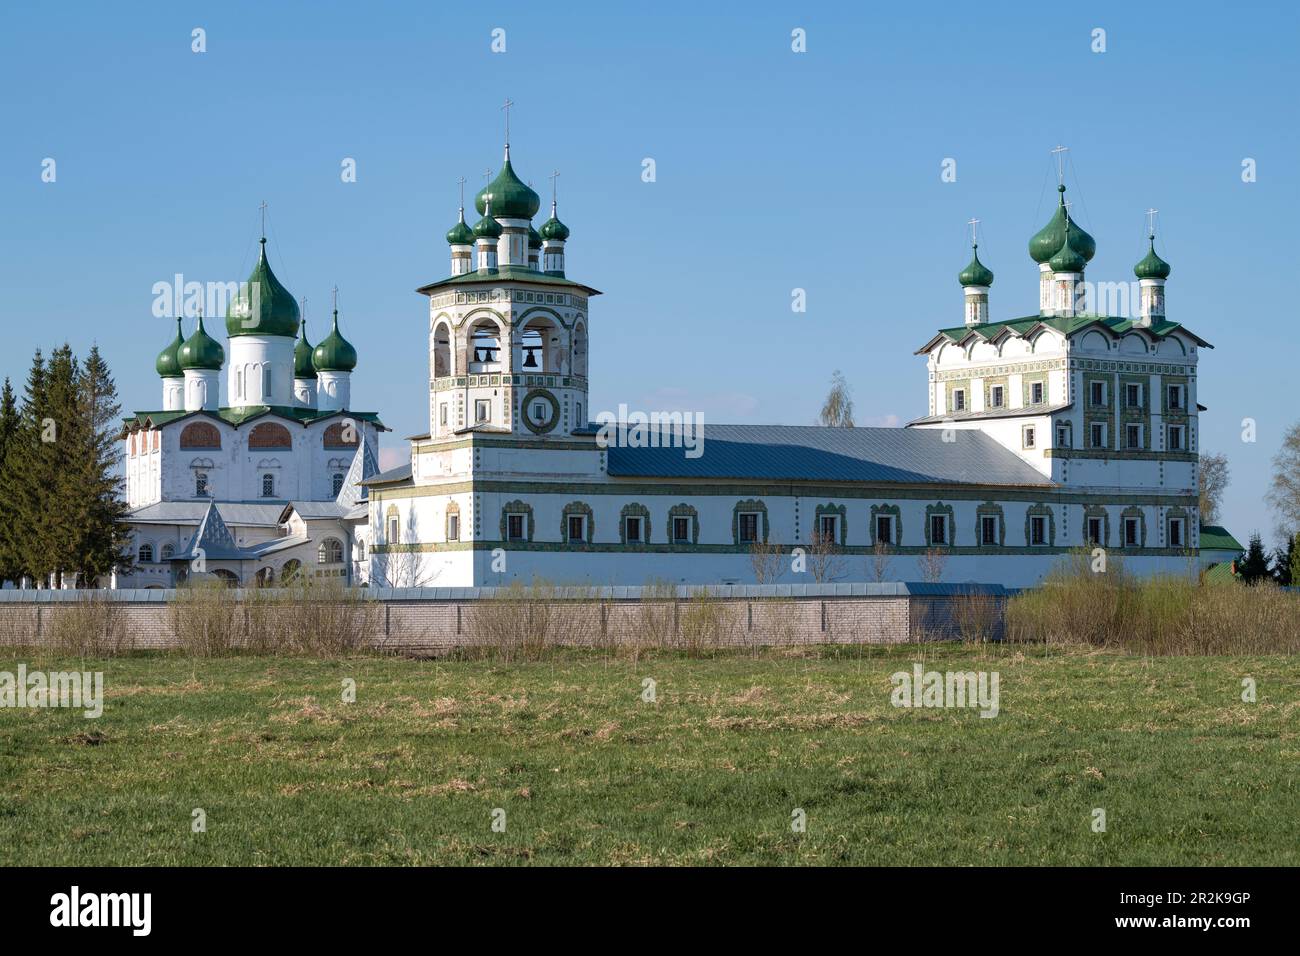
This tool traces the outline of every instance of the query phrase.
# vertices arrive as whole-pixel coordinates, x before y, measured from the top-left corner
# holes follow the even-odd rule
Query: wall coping
[[[897,597],[938,597],[974,594],[1009,596],[1019,590],[986,583],[867,582],[834,584],[716,585],[679,585],[660,588],[637,586],[555,586],[553,593],[557,600],[633,601],[669,597],[686,600],[702,595],[722,599]],[[159,604],[175,601],[180,589],[89,589],[67,590],[35,589],[0,589],[0,605],[56,605],[88,600],[105,600],[111,603],[136,604]],[[368,600],[388,602],[406,601],[457,602],[509,597],[513,592],[506,587],[427,587],[423,588],[355,588],[347,591]],[[237,600],[253,593],[274,594],[292,593],[277,589],[234,589]]]

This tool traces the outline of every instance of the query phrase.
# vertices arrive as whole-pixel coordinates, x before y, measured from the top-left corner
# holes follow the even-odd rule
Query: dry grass
[[[1009,640],[1115,648],[1150,655],[1294,654],[1300,651],[1300,596],[1270,585],[1200,585],[1184,578],[1162,577],[1139,579],[1127,573],[1119,562],[1112,558],[1105,571],[1093,572],[1089,554],[1072,554],[1038,588],[1018,594],[1007,603],[1007,636]]]

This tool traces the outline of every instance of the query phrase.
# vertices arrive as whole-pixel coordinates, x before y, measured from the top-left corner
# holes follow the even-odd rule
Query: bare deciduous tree
[[[848,385],[841,371],[837,369],[833,374],[829,392],[819,415],[819,423],[824,426],[833,427],[854,427],[853,412],[853,403]]]
[[[919,560],[919,564],[923,580],[928,583],[939,583],[942,579],[943,574],[948,558],[948,553],[943,549],[932,547],[926,550]]]
[[[845,572],[842,554],[833,537],[817,531],[812,534],[807,557],[808,569],[817,583],[832,583],[843,577]]]
[[[757,584],[761,585],[775,582],[781,575],[784,556],[779,545],[773,542],[755,540],[750,547],[750,558]]]
[[[877,541],[867,562],[868,571],[876,582],[881,582],[885,580],[892,562],[889,543],[883,541]]]
[[[1223,495],[1230,480],[1227,456],[1219,453],[1201,453],[1199,461],[1199,511],[1202,522],[1209,524],[1216,524],[1220,516]]]
[[[1267,499],[1279,517],[1279,532],[1281,536],[1288,537],[1300,530],[1300,423],[1296,423],[1285,433],[1281,447],[1273,459],[1274,473]]]

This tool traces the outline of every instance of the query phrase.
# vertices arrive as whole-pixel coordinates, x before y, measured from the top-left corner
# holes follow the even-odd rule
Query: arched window
[[[154,560],[154,553],[153,546],[148,543],[143,543],[139,546],[138,555],[138,563],[152,563]]]
[[[520,337],[520,348],[521,364],[515,371],[538,372],[565,372],[568,361],[565,352],[562,333],[559,327],[548,318],[537,317],[527,321]]]
[[[206,497],[209,495],[208,474],[202,471],[195,472],[195,497]]]
[[[161,557],[160,559],[164,561],[169,560],[174,556],[175,550],[175,546],[169,542],[163,544],[161,548]]]
[[[290,559],[282,566],[280,578],[282,583],[288,583],[292,581],[299,575],[301,568],[301,562],[296,559]]]
[[[343,448],[356,447],[359,442],[359,426],[350,420],[346,422],[337,422],[328,426],[323,433],[323,447],[328,448]]]
[[[318,564],[324,565],[339,564],[343,562],[343,546],[341,541],[333,537],[324,539],[320,544],[318,551]]]
[[[452,375],[451,352],[451,334],[448,326],[444,323],[439,323],[434,332],[434,377],[443,377]]]
[[[292,438],[288,429],[279,423],[271,422],[265,422],[253,428],[249,435],[248,448],[253,449],[290,449],[292,445]]]
[[[356,550],[357,561],[364,561],[366,558],[366,544],[364,540],[358,540]]]
[[[220,431],[211,422],[191,422],[182,430],[180,438],[180,446],[181,450],[204,448],[220,449],[221,445]]]
[[[340,494],[343,487],[345,476],[341,473],[334,473],[332,476],[332,494],[336,497]]]
[[[270,498],[275,497],[274,476],[271,474],[264,474],[262,477],[262,497]]]

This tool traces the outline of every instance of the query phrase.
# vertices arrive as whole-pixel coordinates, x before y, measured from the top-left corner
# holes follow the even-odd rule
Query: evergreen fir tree
[[[110,370],[95,345],[85,360],[78,382],[78,416],[73,440],[78,480],[81,524],[76,568],[87,587],[97,578],[106,577],[114,567],[125,570],[132,565],[127,551],[129,536],[123,523],[128,508],[122,496],[123,479],[119,472],[121,424],[119,420],[120,406]]]
[[[44,563],[36,558],[41,552],[39,536],[43,530],[40,515],[43,497],[49,492],[49,487],[42,487],[40,469],[40,443],[42,424],[46,416],[46,366],[41,350],[36,350],[27,380],[15,430],[8,440],[0,476],[0,498],[6,502],[8,520],[0,523],[0,552],[14,577],[31,576],[38,587],[44,584],[42,573]]]
[[[42,423],[38,456],[38,472],[42,477],[39,516],[42,550],[37,560],[43,574],[55,573],[55,587],[60,586],[64,574],[70,575],[80,564],[80,539],[90,512],[89,504],[92,493],[82,485],[83,464],[79,459],[84,443],[81,437],[83,429],[78,401],[80,369],[69,345],[65,344],[52,351],[46,372],[46,415]]]
[[[3,485],[10,446],[14,444],[19,426],[19,414],[15,395],[10,380],[6,378],[0,391],[0,485]],[[20,574],[16,558],[5,545],[2,534],[0,534],[0,582],[9,581],[16,583]],[[14,519],[13,503],[6,497],[0,497],[0,528],[9,527]]]
[[[1247,552],[1237,561],[1237,571],[1244,583],[1253,584],[1270,577],[1269,559],[1264,550],[1260,535],[1256,533],[1251,536]]]
[[[1300,540],[1300,533],[1288,538],[1286,547],[1277,549],[1274,555],[1273,575],[1278,584],[1285,587],[1300,585],[1300,549],[1297,545]]]

